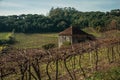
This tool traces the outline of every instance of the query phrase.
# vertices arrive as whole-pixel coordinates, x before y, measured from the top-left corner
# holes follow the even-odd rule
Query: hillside
[[[22,79],[24,80],[31,77],[31,80],[33,79],[40,80],[38,79],[49,80],[47,79],[56,80],[64,80],[68,79],[69,80],[74,79],[78,80],[77,79],[85,80],[83,79],[90,80],[99,80],[103,79],[107,80],[111,80],[116,79],[114,80],[119,80],[120,78],[119,73],[120,75],[120,67],[119,69],[120,63],[120,56],[119,52],[120,48],[119,42],[120,44],[120,37],[114,37],[110,38],[106,38],[98,39],[95,41],[85,42],[78,44],[72,45],[74,46],[69,46],[61,48],[57,49],[59,48],[51,49],[46,51],[36,48],[38,49],[11,49],[13,50],[9,51],[9,54],[4,54],[0,56],[1,60],[0,61],[0,69],[3,69],[0,72],[2,74],[1,78],[4,79],[8,80],[10,78],[13,80],[24,78]],[[8,76],[4,76],[7,74],[8,74]],[[110,32],[106,32],[106,34],[108,33]],[[17,67],[12,67],[15,66]]]
[[[54,43],[56,46],[57,48],[58,44],[58,33],[44,33],[40,34],[40,33],[29,34],[19,33],[15,33],[15,38],[17,42],[13,45],[12,46],[12,47],[19,48],[40,48],[44,45],[50,43]],[[96,31],[94,28],[86,28],[82,30],[84,31],[95,36],[97,38],[113,37],[120,37],[119,34],[120,36],[120,31],[118,30],[114,30],[103,32],[104,33]],[[6,36],[11,32],[7,33],[2,32],[4,33],[0,33],[0,38],[2,39],[6,39]]]
[[[57,46],[58,45],[57,41],[58,43],[58,34],[56,33],[48,33],[38,34],[40,33],[33,34],[29,34],[17,33],[16,32],[15,37],[17,41],[18,42],[14,45],[13,46],[13,47],[20,48],[40,48],[44,45],[49,43],[53,43]]]
[[[73,79],[80,80],[119,80],[120,78],[120,56],[119,52],[120,48],[120,31],[118,30],[114,30],[103,32],[105,33],[98,32],[91,28],[87,28],[83,30],[95,36],[96,36],[97,40],[84,42],[70,46],[63,47],[61,48],[57,48],[46,50],[41,49],[42,44],[51,43],[57,43],[57,39],[58,35],[57,33],[45,34],[30,34],[16,33],[15,36],[17,43],[11,46],[14,46],[8,50],[3,53],[5,54],[0,54],[0,78],[4,80],[9,80],[10,78],[13,80],[19,79],[26,80],[41,80],[39,79],[48,80],[67,80],[65,79],[72,80],[70,79],[75,80]],[[7,35],[7,32],[2,34]]]

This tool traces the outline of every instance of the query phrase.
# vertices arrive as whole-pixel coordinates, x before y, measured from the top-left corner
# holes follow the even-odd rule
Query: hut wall
[[[64,42],[69,41],[67,42],[72,42],[72,36],[59,36],[58,42],[60,43],[58,43],[59,47],[63,45]]]

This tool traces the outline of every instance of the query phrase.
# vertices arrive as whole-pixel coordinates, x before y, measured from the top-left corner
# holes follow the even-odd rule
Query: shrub
[[[55,46],[55,44],[53,43],[48,43],[50,44],[46,44],[41,47],[46,50],[56,47]]]
[[[12,33],[9,33],[6,37],[6,39],[1,39],[0,41],[0,45],[9,44],[14,44],[16,42],[13,31]]]
[[[14,36],[12,35],[11,34],[8,38],[8,39],[7,43],[10,44],[14,44],[16,41]]]
[[[1,41],[0,39],[0,45],[7,44],[7,40],[6,39],[2,39]]]

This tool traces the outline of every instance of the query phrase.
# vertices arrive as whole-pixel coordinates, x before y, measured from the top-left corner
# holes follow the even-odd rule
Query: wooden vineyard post
[[[109,53],[110,55],[109,46],[107,49],[107,56],[109,64],[110,64],[111,60],[110,62],[110,57]]]
[[[91,70],[93,73],[93,68],[92,57],[92,53],[91,52],[87,53],[89,54],[89,58]]]
[[[81,61],[81,53],[79,56],[79,65],[81,70],[84,77],[85,79],[86,75],[84,69],[82,68]]]
[[[1,67],[0,71],[1,75],[0,74],[0,79],[3,80],[3,72]]]
[[[76,61],[75,60],[76,56],[74,54],[73,57],[72,62],[73,74],[75,80],[76,80],[75,69],[75,67],[76,63],[75,65]]]
[[[96,52],[96,57],[95,66],[96,72],[98,69],[98,52],[96,48],[95,54]]]
[[[56,60],[56,80],[58,80],[58,68],[59,70],[58,63],[58,57]]]
[[[117,52],[119,56],[120,59],[120,43],[118,43],[117,48]]]

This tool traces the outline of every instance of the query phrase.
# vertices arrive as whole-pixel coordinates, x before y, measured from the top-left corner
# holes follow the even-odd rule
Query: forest
[[[22,33],[36,33],[55,32],[59,32],[67,28],[72,25],[77,26],[81,28],[92,27],[97,30],[100,31],[104,31],[117,28],[118,30],[120,27],[120,9],[115,9],[108,12],[93,11],[89,12],[83,12],[79,11],[74,8],[70,7],[67,7],[63,8],[51,8],[51,9],[47,15],[37,14],[28,14],[14,15],[4,16],[0,16],[0,32],[12,32],[10,31],[15,30],[15,32]]]

